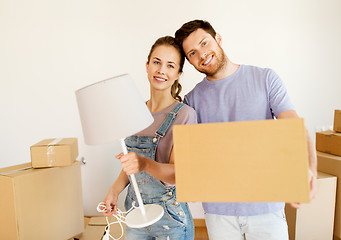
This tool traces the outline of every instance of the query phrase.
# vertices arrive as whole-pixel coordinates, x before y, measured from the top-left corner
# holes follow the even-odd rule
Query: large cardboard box
[[[334,131],[339,132],[341,132],[341,110],[335,110],[334,115],[334,125],[333,127]]]
[[[58,240],[70,238],[84,231],[84,221],[81,180],[81,171],[79,162],[75,162],[72,166],[38,169],[31,168],[29,163],[6,168],[0,170],[0,239],[17,240]]]
[[[334,236],[341,238],[341,157],[325,153],[319,152],[317,152],[318,167],[318,171],[324,172],[333,175],[337,176],[338,180],[337,181],[336,200],[334,230]]]
[[[305,204],[299,209],[292,208],[288,203],[285,209],[288,226],[290,240],[332,240],[333,238],[334,215],[335,207],[336,185],[337,179],[336,177],[322,172],[318,172],[318,179],[317,183],[318,187],[318,195],[309,204]]]
[[[60,166],[71,166],[76,159],[78,155],[78,147],[77,138],[58,138],[56,139],[45,139],[35,144],[30,147],[31,153],[31,163],[33,168],[53,167]]]
[[[107,222],[105,217],[91,217],[89,223],[81,237],[80,240],[101,240],[104,234],[105,234],[105,230],[107,225]],[[122,223],[122,229],[121,226],[117,223],[110,225],[110,232],[111,236],[117,239],[122,235],[122,231],[123,231],[123,235],[120,239],[124,240],[125,239],[124,235],[125,231],[125,225],[126,224]],[[116,218],[112,217],[108,217],[108,219],[109,223],[116,222]]]
[[[222,202],[226,201],[237,202],[279,201],[288,202],[309,202],[308,161],[307,143],[304,124],[302,119],[284,119],[282,120],[271,120],[240,122],[214,123],[190,125],[177,125],[173,127],[176,182],[177,190],[177,200],[187,202]]]
[[[341,133],[338,133],[334,131],[328,130],[326,131],[320,132],[316,132],[316,148],[318,151],[331,154],[341,156]]]

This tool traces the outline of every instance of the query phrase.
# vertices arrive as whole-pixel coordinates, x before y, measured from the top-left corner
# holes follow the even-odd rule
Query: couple
[[[207,21],[195,20],[184,24],[175,34],[175,38],[168,36],[160,38],[155,42],[150,51],[146,65],[147,72],[150,85],[150,98],[146,103],[154,118],[154,123],[144,130],[126,139],[126,144],[130,153],[126,155],[121,154],[116,157],[121,161],[122,170],[119,176],[110,189],[104,201],[107,209],[112,209],[103,215],[108,216],[117,211],[116,204],[118,196],[129,183],[128,175],[135,174],[145,204],[152,203],[163,205],[165,213],[159,221],[149,227],[137,229],[126,227],[126,239],[169,239],[173,240],[188,239],[194,239],[194,224],[187,203],[176,203],[174,163],[172,132],[172,125],[179,124],[258,120],[277,118],[299,118],[291,103],[286,90],[281,80],[273,70],[232,63],[221,48],[222,38]],[[207,228],[210,239],[252,240],[262,240],[273,239],[280,240],[288,239],[288,233],[284,210],[284,203],[265,203],[203,203]],[[181,87],[178,79],[182,73],[185,58],[200,72],[207,75],[194,89],[185,96],[183,104],[180,95]],[[316,193],[316,156],[311,139],[307,134],[307,142],[309,150],[309,171],[312,199]],[[130,209],[132,202],[136,201],[133,188],[129,185],[125,205],[126,209]],[[292,207],[299,207],[299,204],[292,203]]]

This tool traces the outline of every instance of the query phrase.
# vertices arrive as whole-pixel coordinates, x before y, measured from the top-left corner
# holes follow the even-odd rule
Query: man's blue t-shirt
[[[227,78],[220,80],[211,82],[205,78],[191,91],[184,97],[184,102],[195,109],[197,114],[198,123],[208,123],[238,121],[246,121],[272,119],[282,112],[294,109],[283,83],[277,74],[271,69],[245,65],[240,65],[237,71]],[[235,216],[249,216],[269,213],[284,209],[284,203],[280,202],[244,203],[233,203],[227,202],[225,203],[203,203],[205,213]]]

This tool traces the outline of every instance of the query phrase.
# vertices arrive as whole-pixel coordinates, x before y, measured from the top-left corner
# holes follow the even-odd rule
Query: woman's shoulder
[[[182,102],[183,106],[181,109],[184,113],[191,114],[195,114],[195,110],[190,106],[184,103],[183,104]]]
[[[186,104],[182,103],[183,105],[181,109],[179,110],[177,118],[181,123],[186,124],[195,124],[197,121],[196,113],[194,109]]]

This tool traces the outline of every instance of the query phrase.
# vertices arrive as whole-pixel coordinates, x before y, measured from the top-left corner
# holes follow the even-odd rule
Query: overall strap
[[[185,104],[180,102],[172,111],[168,113],[168,115],[166,119],[161,126],[155,133],[158,137],[163,137],[165,135],[169,128],[172,124],[176,116],[179,111]]]

